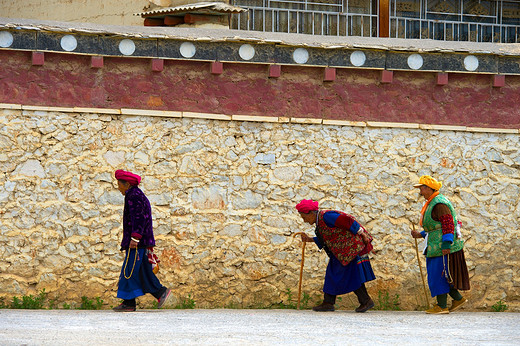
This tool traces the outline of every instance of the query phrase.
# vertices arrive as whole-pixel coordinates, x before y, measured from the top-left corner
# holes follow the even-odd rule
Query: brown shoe
[[[449,309],[450,313],[451,312],[455,311],[462,307],[467,301],[467,299],[463,297],[459,300],[453,300],[452,303],[451,307]]]
[[[312,309],[313,311],[322,312],[335,311],[334,304],[329,303],[325,302],[320,303],[322,304],[313,307]]]
[[[357,312],[362,313],[368,311],[366,310],[372,309],[375,305],[372,299],[369,300],[369,301],[364,304],[360,305],[359,307],[354,310]]]
[[[442,308],[438,305],[435,305],[434,307],[425,311],[428,314],[449,314],[449,312],[450,312],[448,308]]]

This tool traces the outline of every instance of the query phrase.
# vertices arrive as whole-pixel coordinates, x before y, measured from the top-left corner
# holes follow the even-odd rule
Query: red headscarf
[[[319,204],[317,201],[309,200],[305,200],[305,199],[296,205],[296,208],[298,212],[307,214],[311,212],[319,209]]]
[[[119,180],[122,180],[126,181],[132,185],[139,185],[141,178],[140,176],[127,171],[121,170],[116,170],[115,174],[115,178]]]

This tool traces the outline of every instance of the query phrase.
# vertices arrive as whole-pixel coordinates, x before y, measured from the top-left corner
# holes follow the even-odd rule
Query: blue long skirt
[[[357,290],[363,283],[374,280],[375,276],[372,269],[368,255],[358,256],[347,265],[343,266],[339,260],[335,256],[331,256],[326,270],[324,286],[323,289],[324,293],[332,295],[342,295]]]
[[[447,263],[446,256],[438,256],[438,257],[426,257],[427,278],[428,284],[432,297],[451,292],[450,291],[450,285],[447,280],[443,272],[443,271],[447,271]],[[443,257],[444,257],[444,264],[443,261]]]
[[[148,293],[154,294],[160,291],[163,287],[158,279],[153,272],[152,266],[148,260],[145,248],[136,249],[125,250],[125,259],[123,263],[119,280],[117,295],[118,298],[126,300],[130,300]],[[135,258],[136,250],[137,252],[137,258]],[[134,264],[134,258],[135,260],[135,267]]]

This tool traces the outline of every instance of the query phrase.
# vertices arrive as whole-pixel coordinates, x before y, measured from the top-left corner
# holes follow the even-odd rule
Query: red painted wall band
[[[31,64],[31,52],[0,50],[0,103],[66,107],[133,108],[227,114],[242,114],[264,116],[316,118],[361,121],[403,122],[505,128],[520,128],[520,76],[509,76],[502,87],[493,87],[488,74],[449,74],[449,83],[439,88],[437,73],[394,71],[391,84],[381,84],[381,71],[364,69],[335,69],[334,83],[324,83],[324,69],[315,67],[283,66],[284,73],[277,78],[269,78],[263,65],[248,63],[226,64],[226,72],[214,77],[206,62],[164,60],[164,70],[160,73],[154,72],[148,59],[104,57],[103,69],[91,69],[91,56],[67,54],[45,53],[45,65],[35,66]]]

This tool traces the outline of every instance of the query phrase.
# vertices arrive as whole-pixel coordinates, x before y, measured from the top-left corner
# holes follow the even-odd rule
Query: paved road
[[[0,345],[195,345],[381,345],[520,345],[520,313],[491,313],[459,312],[447,315],[427,315],[421,312],[404,312],[372,311],[362,314],[346,311],[337,311],[333,313],[316,313],[311,311],[279,310],[212,310],[197,309],[193,310],[143,310],[132,313],[117,313],[109,311],[51,310],[0,310]]]

